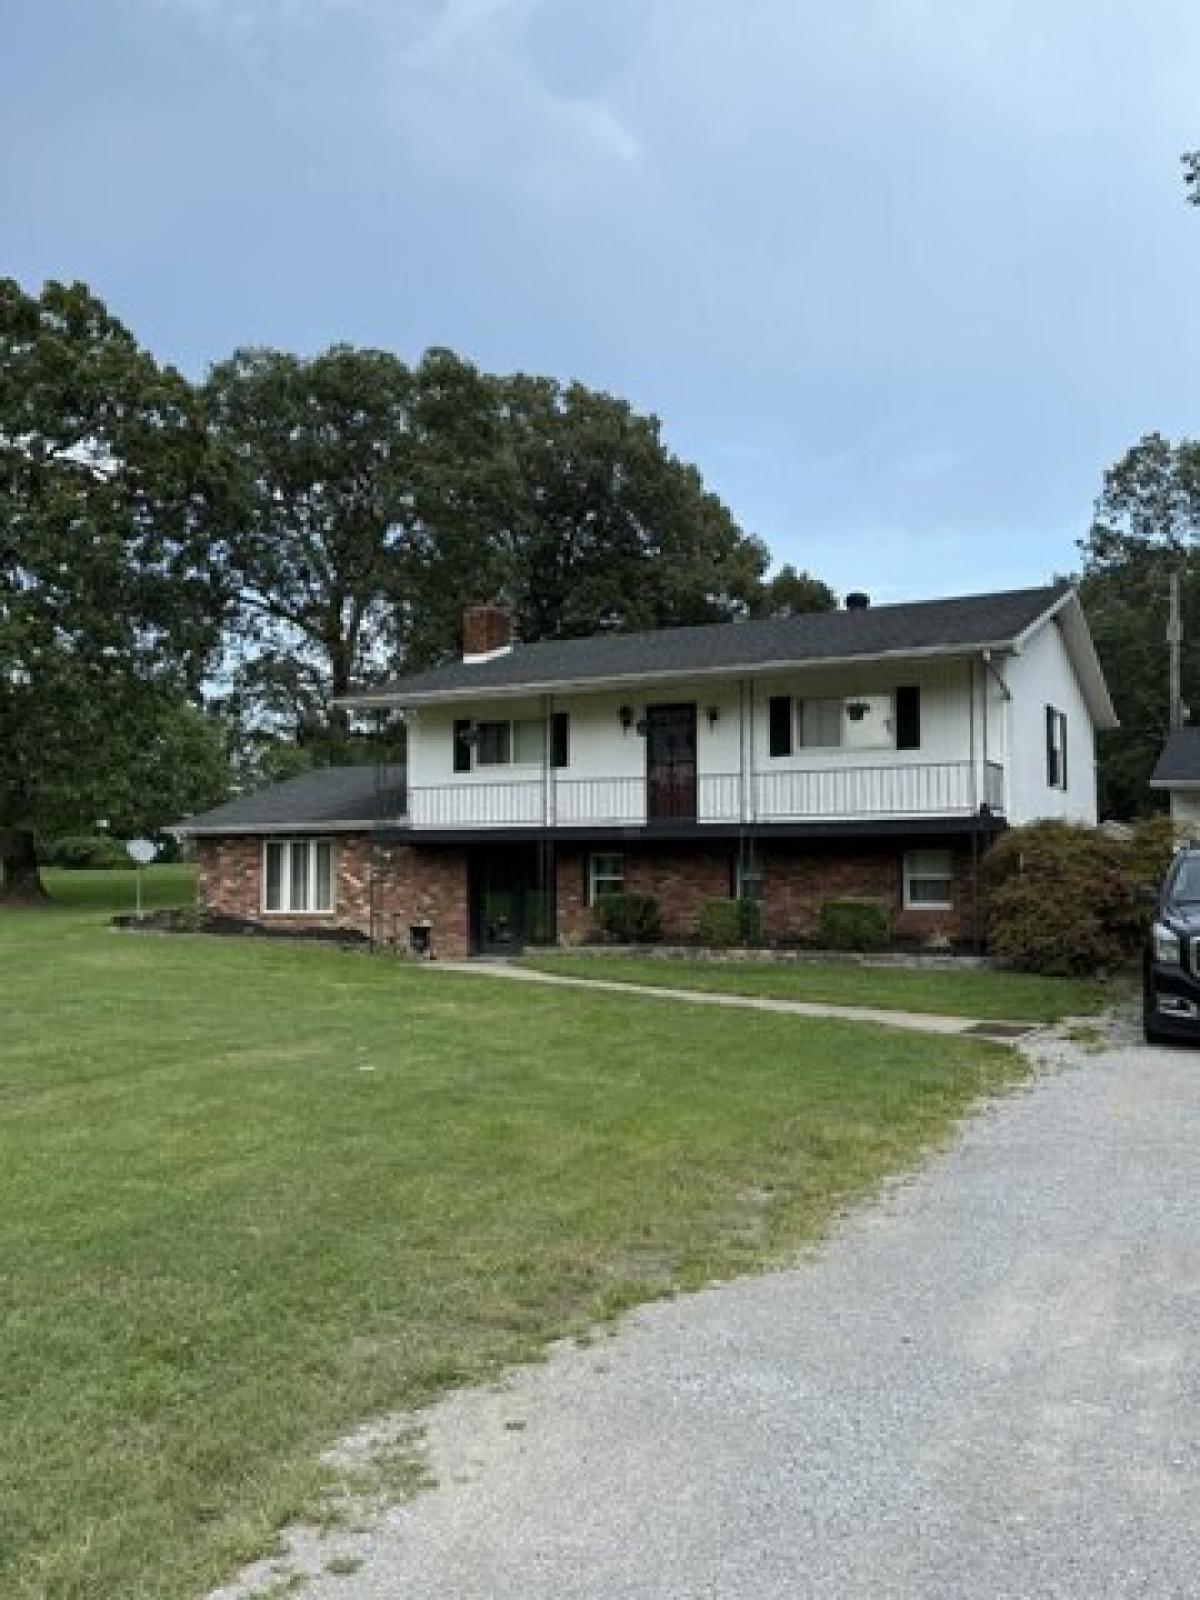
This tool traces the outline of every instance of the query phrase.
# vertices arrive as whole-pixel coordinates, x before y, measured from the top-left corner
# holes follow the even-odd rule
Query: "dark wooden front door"
[[[672,704],[647,707],[647,813],[649,821],[694,820],[696,816],[696,709],[694,704]]]

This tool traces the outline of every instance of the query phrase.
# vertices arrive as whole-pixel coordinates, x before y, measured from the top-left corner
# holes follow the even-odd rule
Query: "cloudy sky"
[[[310,352],[339,339],[390,347],[411,360],[430,344],[449,345],[488,368],[551,373],[613,390],[662,417],[668,438],[778,556],[882,599],[1037,582],[1071,565],[1105,466],[1145,430],[1200,431],[1200,213],[1184,205],[1178,154],[1200,143],[1200,5],[1180,0],[7,0],[0,68],[0,269],[33,286],[46,276],[86,279],[156,352],[195,374],[239,344],[267,343]]]

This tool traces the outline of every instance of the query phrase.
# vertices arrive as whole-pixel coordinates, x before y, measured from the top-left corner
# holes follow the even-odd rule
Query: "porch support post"
[[[969,806],[971,817],[977,817],[982,790],[982,773],[976,733],[977,711],[976,678],[976,664],[973,656],[968,659],[969,749]]]
[[[553,733],[553,696],[548,694],[543,697],[542,712],[543,730],[543,824],[547,827],[553,826],[556,819],[555,773],[551,761]]]

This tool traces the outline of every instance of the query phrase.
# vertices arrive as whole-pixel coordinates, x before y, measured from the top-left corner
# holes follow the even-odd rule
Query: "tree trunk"
[[[49,899],[41,879],[33,832],[27,829],[13,827],[0,830],[0,905],[37,907],[49,904]]]

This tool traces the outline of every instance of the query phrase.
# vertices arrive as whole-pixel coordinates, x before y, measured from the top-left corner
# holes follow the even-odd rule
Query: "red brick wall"
[[[337,907],[329,916],[263,916],[260,906],[262,838],[245,836],[198,840],[199,899],[202,906],[275,926],[344,927],[371,932],[372,874],[374,870],[374,935],[381,942],[406,947],[410,923],[429,921],[435,953],[450,959],[467,955],[470,945],[467,857],[465,849],[397,844],[373,848],[365,835],[339,835],[336,842]],[[974,932],[970,851],[956,846],[955,907],[950,911],[904,911],[901,863],[905,846],[899,840],[875,844],[761,843],[764,931],[771,941],[806,940],[815,934],[821,902],[831,898],[863,896],[880,899],[891,909],[896,936],[916,942],[970,938]],[[666,940],[693,939],[702,902],[730,895],[734,844],[647,846],[636,843],[623,848],[627,890],[652,895],[658,900]],[[558,936],[563,943],[578,943],[594,937],[592,914],[586,903],[585,848],[561,847],[557,857]]]
[[[423,848],[404,845],[380,846],[376,901],[378,938],[407,947],[410,923],[429,922],[434,955],[452,960],[467,956],[470,944],[467,860],[465,851],[459,848]]]
[[[703,901],[730,895],[731,854],[726,846],[688,846],[644,848],[636,847],[602,847],[624,855],[626,892],[652,895],[658,903],[666,940],[685,940],[694,938],[698,913]],[[594,935],[592,913],[586,902],[586,862],[589,851],[581,849],[559,849],[557,870],[558,930],[560,942],[581,943]]]
[[[901,939],[918,941],[969,938],[974,934],[970,853],[964,848],[955,848],[955,905],[951,911],[906,911],[903,907],[902,840],[875,845],[837,844],[759,844],[758,855],[762,866],[764,933],[773,941],[805,940],[815,935],[821,903],[830,898],[865,897],[881,900],[892,912],[894,933]],[[645,849],[637,845],[624,848],[626,888],[631,892],[652,894],[659,902],[666,940],[694,938],[698,916],[704,900],[729,896],[736,846],[681,845]],[[595,936],[592,914],[586,903],[586,850],[570,848],[558,852],[558,931],[561,942],[578,944]]]
[[[809,939],[816,933],[821,904],[827,899],[868,898],[881,901],[891,912],[893,933],[900,939],[919,942],[970,938],[974,932],[972,875],[969,849],[954,848],[955,882],[952,910],[905,910],[903,904],[903,861],[906,845],[899,841],[880,845],[797,846],[794,850],[780,845],[762,847],[764,927],[772,939]],[[918,841],[916,847],[938,848],[937,840]]]
[[[336,899],[333,913],[313,915],[264,915],[261,909],[261,869],[263,840],[259,835],[197,840],[198,897],[201,907],[278,927],[344,927],[367,933],[371,931],[373,871],[375,875],[374,910],[375,938],[407,946],[409,925],[423,920],[431,923],[434,952],[448,958],[466,956],[469,943],[466,858],[463,850],[383,844],[374,851],[366,835],[341,834],[335,840]]]

